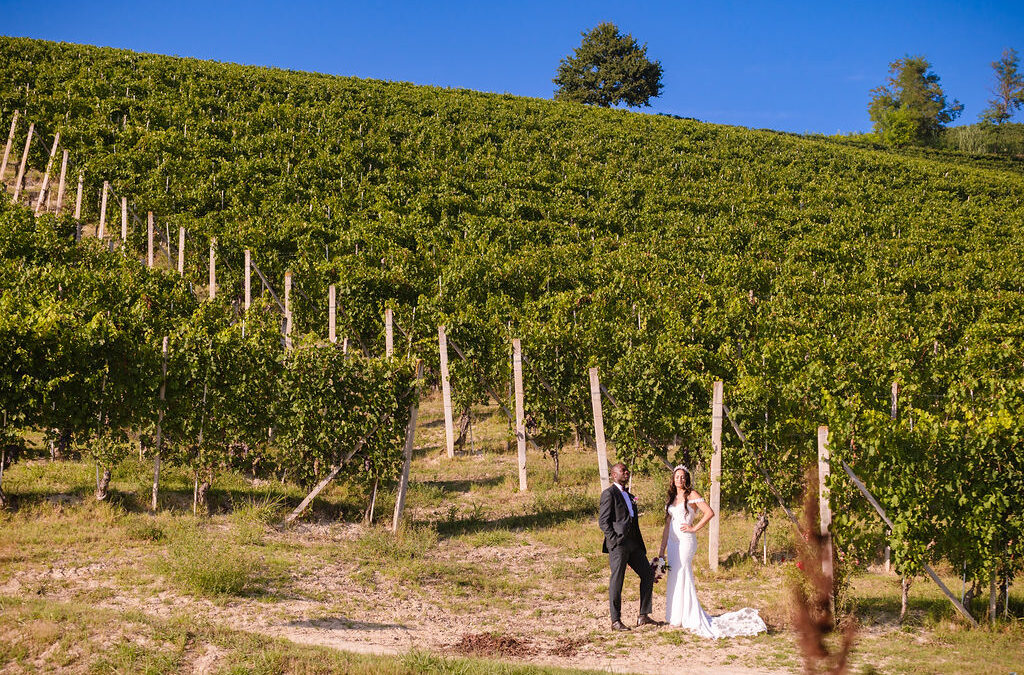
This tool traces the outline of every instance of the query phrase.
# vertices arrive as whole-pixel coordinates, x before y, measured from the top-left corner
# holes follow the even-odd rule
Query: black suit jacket
[[[613,483],[601,494],[599,513],[599,525],[605,536],[602,551],[606,553],[621,546],[626,546],[630,549],[638,548],[646,554],[646,549],[639,528],[638,519],[631,518],[624,498],[626,495]],[[638,505],[634,499],[633,506],[634,512],[638,514]]]

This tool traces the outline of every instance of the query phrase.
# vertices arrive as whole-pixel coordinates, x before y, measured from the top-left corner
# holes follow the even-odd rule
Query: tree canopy
[[[651,98],[659,96],[663,87],[661,80],[663,72],[660,61],[650,61],[647,57],[647,47],[639,45],[631,35],[622,35],[615,24],[606,22],[582,34],[584,39],[573,55],[561,60],[554,82],[556,86],[555,99],[572,101],[608,107],[624,103],[629,107],[649,106]]]
[[[1000,60],[992,63],[996,78],[996,84],[992,91],[994,98],[989,100],[990,106],[981,114],[981,121],[997,124],[1001,124],[1009,119],[1016,110],[1024,106],[1024,77],[1019,70],[1019,58],[1015,49],[1005,49]]]
[[[963,110],[963,105],[954,99],[952,103],[948,103],[938,75],[930,71],[931,65],[923,56],[908,56],[890,63],[888,84],[873,89],[869,112],[876,133],[889,145],[900,146],[915,144],[926,144],[937,139],[943,126],[957,118]]]

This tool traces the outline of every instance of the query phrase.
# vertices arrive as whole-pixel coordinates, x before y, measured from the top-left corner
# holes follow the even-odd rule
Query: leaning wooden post
[[[448,458],[454,458],[454,426],[449,371],[447,340],[445,326],[438,326],[441,378],[445,431],[446,448]]]
[[[10,130],[2,160],[2,164],[0,164],[0,182],[3,182],[6,175],[6,171],[10,154],[12,148],[19,116],[19,111],[15,110],[13,116]]]
[[[214,236],[210,241],[209,264],[209,300],[214,300],[216,296],[216,239]]]
[[[59,215],[62,213],[66,187],[66,176],[69,153],[66,149],[62,151],[62,161],[58,187],[57,199],[55,207],[56,214]]]
[[[34,123],[30,123],[28,134],[23,154],[17,175],[14,190],[13,202],[17,202],[21,192],[29,154],[32,139],[34,131]]]
[[[388,358],[392,357],[394,353],[393,326],[393,310],[390,308],[385,308],[385,353]]]
[[[251,254],[250,249],[245,249],[244,254],[244,310],[248,311],[251,304]]]
[[[603,411],[599,378],[598,368],[594,367],[589,370],[590,387],[594,421],[595,441],[598,458],[599,470],[602,491],[609,486],[609,475],[606,442],[603,423]]]
[[[332,283],[329,287],[329,341],[333,344],[337,343],[336,328],[336,287]]]
[[[180,276],[183,276],[185,255],[185,227],[179,227],[179,240],[178,251],[177,270]]]
[[[105,223],[107,207],[109,187],[109,182],[104,180],[101,196],[101,202],[99,218],[99,222],[97,230],[97,237],[101,239],[104,237],[105,231]]]
[[[828,578],[831,589],[833,577],[833,552],[832,541],[830,536],[831,514],[829,499],[829,489],[827,484],[830,473],[830,456],[828,444],[829,427],[824,425],[818,427],[817,436],[820,532],[824,540],[822,562],[822,572]],[[830,602],[834,603],[834,595],[830,589]]]
[[[404,461],[395,506],[392,530],[397,532],[404,506],[408,486],[418,408],[420,385],[423,373],[423,360],[418,358],[416,366],[416,380],[414,386],[413,396],[409,411],[409,420],[406,431],[404,451]]]
[[[164,416],[164,405],[166,390],[166,382],[169,347],[169,340],[168,336],[164,336],[162,344],[162,381],[159,396],[161,402],[156,429],[156,444],[154,458],[154,477],[152,489],[152,493],[151,510],[156,511],[158,503],[158,486],[161,463],[162,433],[162,420]]]
[[[37,216],[40,214],[44,204],[49,185],[50,175],[57,148],[59,143],[61,133],[57,132],[52,146],[46,166],[42,183],[35,207],[34,212]]]
[[[147,266],[151,269],[154,265],[154,216],[152,211],[149,211],[147,215]]]
[[[522,364],[521,341],[517,337],[513,342],[513,370],[515,393],[515,416],[519,471],[519,492],[527,491],[526,454],[526,439],[524,405],[524,393],[522,373]]]
[[[713,386],[712,417],[712,427],[711,431],[712,441],[710,506],[716,515],[709,524],[709,566],[712,571],[717,571],[719,566],[721,506],[722,420],[723,422],[724,385],[722,381],[714,381]]]

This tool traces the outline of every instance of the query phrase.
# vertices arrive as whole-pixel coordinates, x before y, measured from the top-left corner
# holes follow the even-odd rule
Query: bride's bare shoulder
[[[703,497],[699,492],[695,490],[690,490],[687,501],[692,502],[703,501]]]

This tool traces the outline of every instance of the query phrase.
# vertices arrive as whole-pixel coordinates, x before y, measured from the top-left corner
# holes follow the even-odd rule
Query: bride
[[[703,609],[698,599],[692,568],[692,562],[697,546],[697,532],[704,528],[716,514],[692,486],[690,472],[685,466],[678,466],[674,469],[667,496],[666,516],[659,556],[664,558],[667,552],[668,571],[666,593],[666,622],[674,626],[680,626],[707,638],[714,638],[756,634],[768,630],[756,609],[746,608],[711,618]],[[694,525],[694,518],[699,510],[701,520]]]

